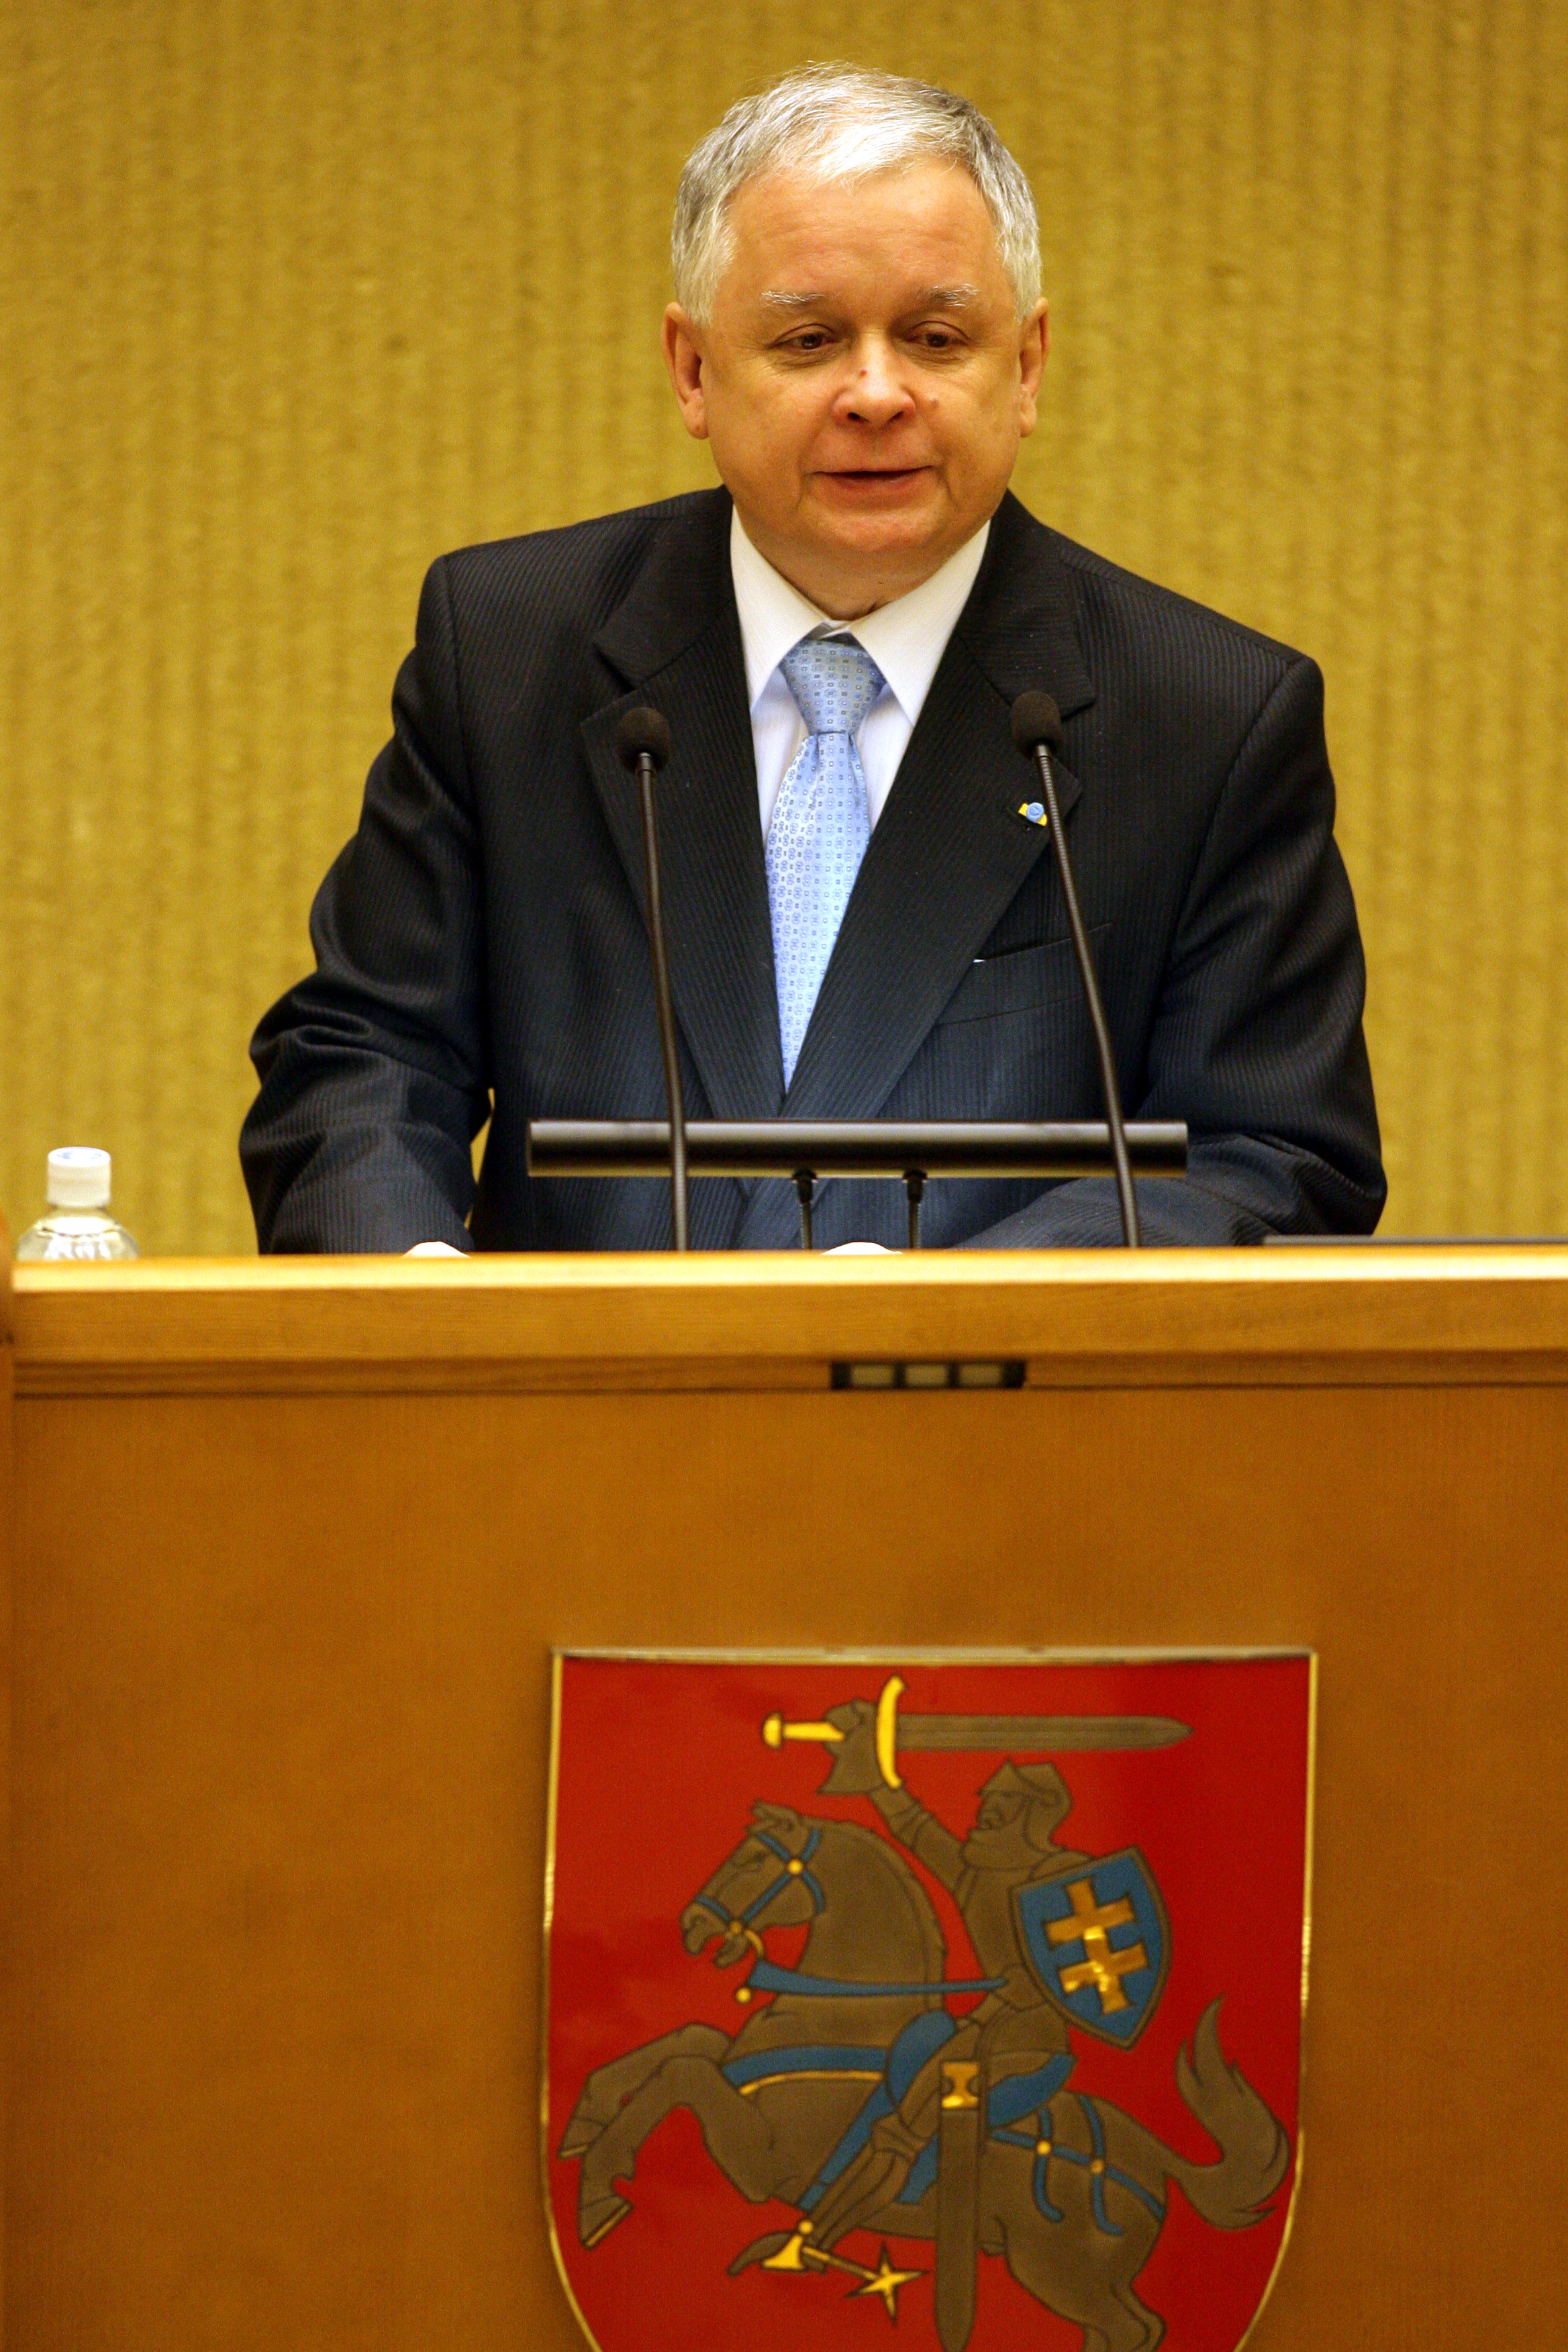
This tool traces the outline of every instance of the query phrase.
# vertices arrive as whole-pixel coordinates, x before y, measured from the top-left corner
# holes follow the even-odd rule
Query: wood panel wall
[[[708,461],[679,433],[655,352],[668,208],[682,154],[735,93],[803,58],[841,53],[954,82],[991,110],[1039,192],[1058,336],[1043,423],[1018,484],[1037,511],[1114,556],[1312,651],[1325,665],[1343,829],[1372,959],[1371,1036],[1385,1121],[1394,1231],[1544,1231],[1568,1223],[1568,1164],[1553,1139],[1568,1100],[1568,857],[1561,819],[1568,532],[1568,13],[1542,0],[756,0],[727,11],[676,0],[0,0],[0,521],[7,604],[0,636],[0,1193],[17,1225],[33,1213],[49,1144],[101,1141],[117,1154],[122,1213],[150,1249],[249,1247],[233,1136],[252,1087],[244,1045],[254,1018],[304,963],[308,898],[353,819],[426,564],[441,549],[702,483]]]

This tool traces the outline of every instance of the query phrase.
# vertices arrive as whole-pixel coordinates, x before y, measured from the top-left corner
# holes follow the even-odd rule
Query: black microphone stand
[[[1115,1165],[1106,1122],[1005,1122],[809,1121],[777,1119],[734,1122],[692,1120],[685,1130],[691,1173],[731,1180],[786,1179],[793,1182],[800,1210],[803,1248],[814,1247],[812,1211],[816,1182],[822,1178],[888,1179],[902,1182],[908,1202],[908,1246],[919,1248],[921,1201],[930,1179],[1047,1180],[1065,1181],[1106,1175]],[[526,1142],[528,1172],[535,1178],[657,1178],[668,1173],[671,1136],[667,1121],[534,1119],[528,1123]],[[1144,1178],[1180,1179],[1186,1171],[1187,1129],[1181,1122],[1132,1122],[1124,1132],[1130,1161]]]
[[[667,763],[671,749],[669,731],[661,713],[647,706],[625,712],[616,730],[616,751],[622,765],[637,775],[639,788],[648,913],[658,1019],[667,1095],[674,1247],[678,1254],[689,1251],[688,1157],[687,1134],[664,931],[654,786],[656,775]]]
[[[1064,733],[1058,706],[1051,696],[1036,690],[1020,696],[1012,707],[1012,729],[1016,748],[1037,763],[1049,835],[1067,909],[1071,938],[1096,1045],[1125,1246],[1131,1248],[1142,1246],[1140,1223],[1111,1044],[1078,898],[1060,814],[1052,765],[1052,752],[1060,749]]]

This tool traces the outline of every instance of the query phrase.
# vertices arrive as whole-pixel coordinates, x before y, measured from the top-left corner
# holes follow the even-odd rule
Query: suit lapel
[[[1068,585],[1047,532],[1009,495],[996,515],[984,564],[944,655],[857,879],[785,1100],[786,1116],[813,1118],[876,1117],[982,944],[1047,846],[1047,833],[1017,814],[1032,794],[1028,770],[1010,741],[1010,706],[1015,696],[1032,685],[1053,692],[1065,718],[1094,698],[1071,621]],[[1079,794],[1079,781],[1058,763],[1056,777],[1065,819]]]
[[[729,568],[730,501],[716,493],[694,501],[673,516],[630,593],[595,641],[597,649],[628,687],[584,722],[581,738],[616,845],[646,922],[646,887],[637,790],[616,759],[615,730],[624,710],[645,699],[659,709],[669,725],[674,751],[658,788],[658,829],[672,994],[679,1027],[702,1081],[710,1116],[722,1119],[777,1117],[784,1096],[771,929],[743,657]]]

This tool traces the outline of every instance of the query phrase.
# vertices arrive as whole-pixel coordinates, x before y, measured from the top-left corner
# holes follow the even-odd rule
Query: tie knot
[[[805,638],[793,647],[781,663],[784,675],[811,734],[854,736],[886,683],[870,655],[853,640]]]

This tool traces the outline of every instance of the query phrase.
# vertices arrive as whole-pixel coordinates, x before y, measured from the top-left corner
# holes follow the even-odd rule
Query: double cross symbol
[[[1119,1979],[1150,1964],[1142,1940],[1114,1951],[1109,1943],[1109,1929],[1135,1922],[1135,1913],[1131,1902],[1122,1897],[1103,1905],[1097,1900],[1091,1878],[1071,1882],[1066,1890],[1074,1913],[1071,1918],[1047,1923],[1047,1935],[1053,1948],[1081,1941],[1086,1958],[1061,1969],[1059,1980],[1063,1991],[1068,1994],[1088,1987],[1098,1992],[1102,2016],[1126,2010],[1130,2005]]]

